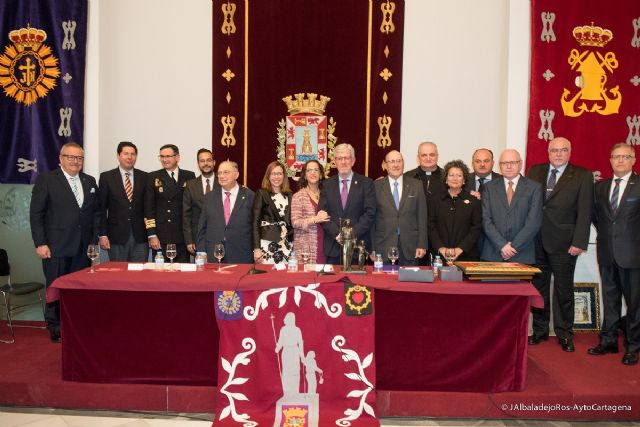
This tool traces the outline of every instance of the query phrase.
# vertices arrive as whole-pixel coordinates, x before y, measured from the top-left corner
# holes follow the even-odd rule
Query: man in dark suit
[[[226,263],[253,263],[253,254],[251,237],[252,221],[252,211],[255,194],[248,188],[239,186],[237,182],[239,175],[237,163],[230,161],[224,161],[219,164],[217,175],[220,185],[204,196],[203,210],[199,221],[197,239],[197,250],[207,253],[209,262],[216,262],[214,255],[214,246],[221,241],[225,247],[225,255],[222,261]]]
[[[33,188],[30,210],[30,224],[37,255],[43,260],[43,268],[47,287],[60,276],[88,267],[87,248],[90,243],[94,243],[97,236],[99,205],[96,180],[81,171],[84,159],[84,150],[77,143],[67,143],[61,147],[59,159],[61,168],[39,175]],[[60,342],[60,308],[58,301],[46,304],[45,318],[52,342]]]
[[[334,157],[338,173],[324,182],[319,199],[318,210],[327,212],[332,219],[328,222],[321,223],[325,232],[324,241],[324,251],[329,264],[340,264],[340,219],[351,219],[355,234],[358,240],[364,240],[367,250],[371,248],[370,236],[371,228],[375,220],[376,210],[376,199],[373,181],[369,178],[354,172],[352,168],[355,163],[355,152],[351,144],[343,143],[334,147]]]
[[[111,261],[144,262],[148,261],[148,253],[149,249],[144,216],[144,197],[147,185],[147,173],[134,168],[137,158],[137,147],[132,142],[124,141],[117,146],[117,156],[119,164],[117,168],[101,173],[99,183],[100,219],[99,241],[102,249],[107,250]]]
[[[571,142],[565,138],[559,137],[551,140],[548,147],[549,163],[534,165],[526,176],[537,182],[545,195],[543,205],[543,222],[535,243],[536,264],[543,272],[534,278],[533,283],[544,299],[544,309],[533,308],[533,333],[528,340],[532,346],[549,339],[550,306],[553,305],[554,331],[564,351],[571,352],[575,350],[573,342],[574,303],[573,280],[577,257],[588,249],[593,199],[593,174],[587,170],[569,163],[571,152]],[[553,304],[550,300],[551,274],[554,278]]]
[[[501,155],[499,165],[503,178],[492,181],[485,186],[482,197],[483,228],[486,238],[480,258],[486,261],[507,261],[534,264],[535,260],[535,250],[534,239],[539,231],[542,221],[542,192],[539,184],[521,175],[522,161],[518,152],[513,149],[505,149]]]
[[[480,200],[481,200],[481,194],[484,189],[484,185],[495,179],[501,177],[500,173],[493,172],[494,160],[493,152],[491,150],[484,148],[476,149],[472,156],[472,167],[474,172],[470,174],[465,183],[465,189],[472,195]]]
[[[186,182],[195,178],[194,172],[177,168],[180,156],[178,147],[172,144],[168,144],[161,147],[159,157],[163,169],[149,173],[147,184],[145,206],[147,231],[150,236],[149,243],[153,251],[153,256],[171,243],[176,245],[177,254],[175,262],[190,262],[184,239],[182,215],[183,209],[183,195]]]
[[[604,314],[600,343],[587,351],[592,355],[601,355],[618,352],[618,329],[620,325],[621,303],[622,295],[627,305],[627,319],[625,327],[627,348],[622,360],[624,365],[634,365],[638,363],[638,354],[640,348],[640,240],[640,178],[632,171],[637,158],[633,146],[622,143],[614,145],[611,152],[610,161],[615,177],[600,182],[595,185],[595,205],[593,221],[598,232],[597,239],[597,255],[602,282]]]
[[[405,173],[406,176],[420,180],[423,184],[424,191],[427,201],[431,196],[438,197],[444,194],[447,190],[444,182],[443,169],[437,165],[439,157],[437,145],[435,143],[427,141],[419,144],[417,156],[418,167]]]
[[[219,185],[214,175],[215,167],[215,162],[212,151],[201,147],[197,154],[197,160],[201,175],[194,180],[188,181],[183,196],[183,229],[184,239],[187,249],[190,254],[195,255],[199,220],[202,210],[205,194],[207,194]]]
[[[376,217],[373,229],[373,251],[381,253],[383,257],[387,257],[388,247],[395,246],[399,249],[399,265],[415,265],[417,261],[425,256],[427,247],[427,208],[422,183],[415,179],[403,175],[404,167],[404,161],[400,152],[392,150],[384,157],[388,176],[374,182],[377,203],[376,212]]]

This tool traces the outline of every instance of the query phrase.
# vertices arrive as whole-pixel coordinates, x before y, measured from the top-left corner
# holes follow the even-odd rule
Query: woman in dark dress
[[[466,261],[472,261],[479,260],[479,255],[477,247],[477,241],[482,231],[482,211],[481,202],[464,189],[469,170],[465,163],[460,160],[454,160],[445,165],[443,177],[448,191],[436,197],[428,199],[428,232],[431,250],[433,255],[439,255],[446,259],[447,249],[455,254],[455,260]]]

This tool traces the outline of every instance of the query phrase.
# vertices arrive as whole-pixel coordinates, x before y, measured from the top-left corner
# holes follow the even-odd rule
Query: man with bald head
[[[419,144],[418,148],[417,157],[418,167],[407,172],[405,175],[422,181],[425,195],[427,199],[431,197],[437,197],[447,191],[444,184],[443,169],[438,166],[439,155],[437,146],[434,142],[426,141]]]
[[[483,228],[486,238],[480,258],[486,261],[507,261],[534,264],[535,260],[535,248],[534,241],[542,222],[542,202],[543,196],[539,184],[521,175],[522,163],[521,157],[517,150],[507,149],[502,152],[499,161],[500,170],[503,178],[490,181],[485,187],[482,196]]]
[[[373,230],[373,250],[382,254],[385,259],[389,247],[396,246],[399,251],[399,265],[414,265],[425,256],[427,247],[427,208],[422,183],[418,180],[403,175],[404,169],[404,161],[401,153],[393,149],[385,157],[385,165],[388,173],[387,177],[374,181],[377,202],[376,217]]]
[[[544,309],[533,309],[533,334],[529,338],[529,344],[534,345],[547,340],[549,335],[550,309],[553,308],[554,330],[563,350],[567,352],[573,352],[574,301],[573,280],[577,257],[588,248],[593,198],[593,174],[586,169],[574,165],[569,162],[571,155],[571,143],[567,138],[558,137],[549,142],[548,149],[549,162],[532,166],[527,176],[537,182],[545,195],[542,208],[543,220],[541,229],[536,239],[536,264],[543,272],[534,278],[533,283],[544,299]],[[553,301],[550,300],[551,275],[554,283]]]

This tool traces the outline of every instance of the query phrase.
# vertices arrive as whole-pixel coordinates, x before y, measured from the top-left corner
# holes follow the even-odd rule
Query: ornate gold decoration
[[[598,51],[587,49],[580,53],[577,49],[572,49],[568,58],[569,65],[579,73],[575,80],[575,85],[580,89],[573,97],[570,90],[565,88],[560,101],[565,115],[571,117],[577,117],[586,112],[591,113],[597,113],[601,115],[618,114],[622,98],[618,85],[609,90],[605,86],[608,78],[607,73],[613,74],[613,70],[617,69],[619,65],[614,52],[608,52],[603,55]],[[579,45],[594,48],[602,48],[614,37],[610,30],[592,25],[575,27],[572,33]]]
[[[235,74],[229,69],[227,69],[222,75],[222,77],[226,79],[228,83],[231,79],[235,77]]]
[[[233,134],[233,130],[237,119],[233,116],[228,115],[221,117],[221,122],[224,128],[223,133],[221,139],[221,144],[226,147],[231,147],[236,145],[236,140]]]
[[[380,28],[381,33],[385,33],[387,34],[395,32],[395,27],[393,23],[393,15],[396,6],[394,2],[387,0],[386,3],[382,3],[380,6],[382,13],[383,17],[382,22]]]
[[[388,68],[384,68],[384,69],[379,75],[386,81],[388,81],[393,75]]]
[[[382,99],[384,104],[386,105],[386,104],[388,100],[388,96],[386,92],[386,90],[383,94],[383,95]]]
[[[361,314],[361,311],[368,307],[372,303],[371,295],[371,291],[365,286],[358,285],[350,286],[345,295],[345,303],[351,310],[355,311],[359,314]],[[355,303],[352,299],[353,293],[360,293],[361,291],[364,296],[364,300],[359,304]]]
[[[236,33],[236,28],[235,24],[233,20],[236,9],[236,4],[231,2],[226,3],[221,5],[221,9],[224,15],[223,22],[221,29],[222,33],[226,35],[230,35]]]
[[[226,52],[227,57],[230,58],[232,52],[229,46],[228,45]]]
[[[4,54],[0,56],[0,83],[6,95],[28,106],[34,103],[40,98],[44,98],[56,85],[56,78],[60,76],[60,71],[58,67],[58,60],[52,53],[51,48],[43,44],[48,39],[45,31],[28,26],[9,32],[9,38],[14,46],[6,46]]]
[[[383,51],[385,55],[386,58],[390,57],[389,56],[390,51],[388,45],[386,45],[384,51]]]
[[[228,104],[229,104],[231,100],[231,96],[229,92],[227,92],[226,96],[226,100]]]
[[[316,99],[318,95],[314,93],[307,93],[308,99],[305,99],[305,93],[299,93],[292,95],[296,98],[293,100],[291,96],[283,97],[282,99],[287,106],[289,114],[296,115],[294,114],[308,113],[312,114],[323,115],[327,105],[331,98],[321,95],[320,96],[320,100]]]
[[[381,116],[383,117],[378,117],[377,122],[379,126],[380,132],[379,130],[379,135],[377,141],[377,145],[382,148],[385,148],[391,146],[392,142],[389,134],[389,130],[392,123],[392,118],[385,115]]]

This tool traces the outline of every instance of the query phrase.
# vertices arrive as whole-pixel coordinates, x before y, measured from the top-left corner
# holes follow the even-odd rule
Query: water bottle
[[[439,255],[436,255],[432,265],[434,277],[439,277],[440,269],[441,269],[443,265],[442,260]]]
[[[207,255],[206,252],[197,252],[195,258],[196,270],[199,271],[204,271],[205,267],[206,259]]]
[[[376,253],[375,259],[374,262],[374,272],[381,273],[383,270],[383,259],[381,253]]]
[[[155,266],[156,270],[164,270],[164,257],[162,251],[158,251],[154,259],[155,263]]]
[[[288,272],[297,272],[298,270],[298,260],[294,250],[293,249],[290,253],[288,261]]]

